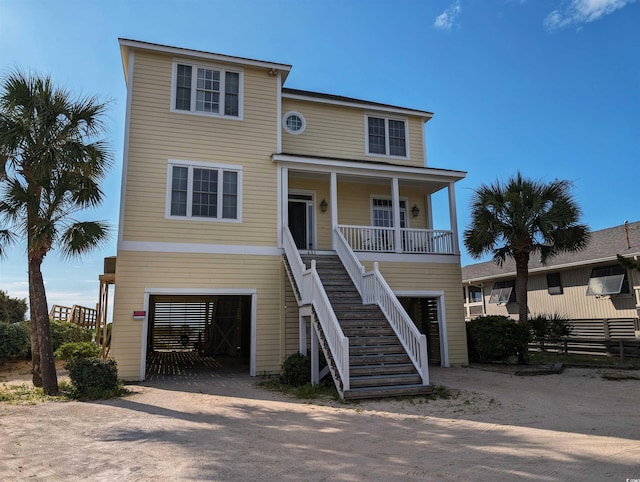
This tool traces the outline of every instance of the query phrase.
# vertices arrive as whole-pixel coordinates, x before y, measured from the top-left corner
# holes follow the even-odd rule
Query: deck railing
[[[381,308],[420,375],[424,385],[429,385],[428,362],[426,336],[420,332],[404,309],[378,269],[378,264],[374,262],[374,270],[366,273],[339,227],[333,233],[335,249],[342,262],[363,299],[363,304],[377,304]]]
[[[339,225],[338,228],[353,251],[372,252],[398,252],[422,254],[454,254],[453,241],[453,232],[444,230],[400,228],[400,234],[401,246],[396,249],[394,233],[395,229],[391,227],[379,227],[348,225]]]
[[[315,313],[329,347],[342,383],[342,389],[346,391],[350,389],[349,374],[349,341],[342,331],[315,267],[315,260],[312,260],[311,268],[307,269],[299,254],[298,249],[288,228],[283,229],[283,244],[286,257],[292,274],[298,287],[301,304],[312,304]]]

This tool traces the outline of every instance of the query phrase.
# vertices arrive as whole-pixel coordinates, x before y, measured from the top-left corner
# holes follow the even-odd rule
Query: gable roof
[[[529,272],[534,273],[538,271],[548,271],[612,261],[616,261],[617,253],[626,257],[640,256],[640,221],[638,221],[609,228],[592,232],[590,241],[585,249],[579,252],[569,253],[563,253],[549,260],[545,266],[538,259],[531,259],[529,263]],[[469,265],[462,268],[462,277],[464,282],[468,283],[498,278],[514,277],[516,273],[515,261],[508,257],[501,268],[491,261]]]

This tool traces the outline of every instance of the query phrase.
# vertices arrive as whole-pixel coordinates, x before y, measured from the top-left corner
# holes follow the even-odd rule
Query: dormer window
[[[242,118],[242,72],[209,66],[198,65],[180,62],[174,62],[174,69],[171,110],[175,112],[188,112],[198,114],[238,118]]]
[[[396,119],[369,115],[365,115],[366,144],[366,155],[408,158],[407,133],[407,121],[403,119]]]

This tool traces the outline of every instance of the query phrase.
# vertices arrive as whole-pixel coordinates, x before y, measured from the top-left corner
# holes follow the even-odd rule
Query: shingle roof
[[[640,221],[627,223],[627,229],[622,225],[592,232],[589,244],[583,251],[572,253],[563,253],[549,260],[546,265],[542,265],[539,259],[531,259],[529,263],[529,271],[558,269],[567,266],[589,264],[604,261],[615,260],[617,254],[628,256],[640,255]],[[509,257],[500,268],[492,261],[468,265],[462,268],[463,282],[477,281],[508,276],[515,276],[516,270],[514,261]],[[627,232],[629,243],[627,245]]]

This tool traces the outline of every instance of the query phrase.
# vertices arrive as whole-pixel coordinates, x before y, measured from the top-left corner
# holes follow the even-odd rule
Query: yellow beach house
[[[424,124],[432,118],[431,112],[285,87],[290,65],[129,40],[119,39],[127,91],[126,122],[111,351],[123,379],[144,380],[155,363],[178,364],[188,355],[217,368],[233,363],[252,375],[279,373],[284,358],[299,351],[311,354],[313,382],[330,373],[342,398],[422,393],[429,387],[429,365],[466,365],[467,357],[454,186],[466,173],[427,165]],[[432,195],[441,192],[445,212],[434,213]],[[434,218],[445,219],[446,226],[433,226]]]

